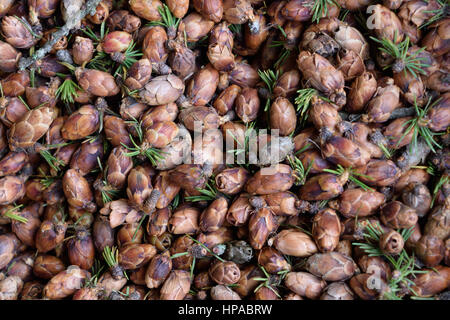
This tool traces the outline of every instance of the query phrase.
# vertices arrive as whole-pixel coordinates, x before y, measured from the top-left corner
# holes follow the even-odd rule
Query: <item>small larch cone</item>
[[[77,36],[76,35],[72,49],[72,57],[74,62],[79,65],[82,65],[88,62],[92,59],[94,52],[94,48],[92,40],[88,38]]]
[[[385,197],[382,193],[374,191],[373,192],[364,190],[359,188],[349,189],[343,192],[340,196],[339,200],[330,202],[329,206],[337,211],[346,217],[351,218],[358,216],[359,217],[363,217],[375,214],[377,209],[385,202]]]
[[[140,89],[147,83],[148,83],[151,78],[152,68],[150,60],[146,59],[141,59],[133,63],[127,73],[127,77],[125,81],[125,85],[131,90],[135,90]]]
[[[44,288],[43,293],[43,298],[54,299],[62,299],[74,294],[77,290],[81,288],[84,282],[90,277],[90,273],[88,271],[81,269],[77,266],[69,266],[67,269],[59,273],[55,276],[48,282]]]
[[[153,245],[149,244],[128,244],[121,247],[119,251],[119,263],[122,268],[127,269],[136,269],[141,267],[149,262],[152,257],[156,255],[156,249]]]
[[[219,81],[219,73],[210,63],[208,65],[196,72],[193,77],[189,82],[186,87],[186,96],[189,100],[194,106],[203,106],[207,104],[212,98],[217,88]]]
[[[150,262],[146,270],[145,275],[145,283],[147,287],[151,289],[154,288],[158,288],[165,280],[169,274],[172,268],[172,260],[170,257],[169,251],[164,252],[166,253],[155,255]]]
[[[89,212],[93,212],[96,210],[96,206],[93,201],[93,194],[90,186],[87,180],[77,171],[73,169],[68,169],[64,175],[63,180],[63,190],[69,204],[77,208],[82,208],[88,210]]]
[[[108,169],[106,177],[107,183],[112,187],[116,189],[121,189],[125,184],[128,174],[133,167],[133,163],[132,158],[126,155],[127,149],[122,146],[114,148],[109,156],[107,161]]]
[[[232,52],[234,44],[233,34],[228,27],[226,23],[221,23],[216,26],[212,31],[210,38],[210,42],[207,53],[208,58],[211,63],[217,71],[222,71],[226,72],[231,71],[234,67],[234,56]]]
[[[119,93],[121,88],[116,84],[115,79],[111,74],[101,71],[92,69],[80,68],[75,69],[75,75],[79,85],[87,92],[95,96],[104,97],[113,96]]]
[[[1,28],[2,32],[6,41],[14,47],[21,49],[27,49],[33,46],[38,41],[34,37],[30,32],[31,28],[26,21],[27,20],[20,21],[19,18],[12,16],[7,16],[2,19]]]
[[[191,284],[191,278],[189,272],[182,270],[173,270],[162,286],[160,290],[160,300],[181,300],[188,294]]]
[[[313,237],[316,242],[318,247],[321,252],[329,252],[334,250],[338,244],[341,232],[341,223],[339,218],[334,210],[330,209],[325,209],[320,211],[314,216],[313,221],[312,233]]]
[[[63,126],[61,130],[61,134],[64,139],[71,140],[76,140],[84,138],[98,130],[100,125],[99,112],[95,106],[91,105],[84,105],[77,110],[68,117]]]
[[[308,259],[306,263],[306,269],[311,273],[316,276],[320,277],[326,281],[343,281],[348,279],[352,277],[355,272],[356,266],[355,262],[349,257],[340,253],[336,252],[330,252],[328,253],[317,253],[310,257]]]
[[[240,275],[240,271],[238,267],[234,262],[228,261],[217,261],[211,265],[208,271],[209,275],[213,281],[219,284],[228,285],[238,282]]]
[[[168,57],[168,51],[165,45],[168,40],[167,34],[165,30],[162,26],[155,26],[150,28],[147,32],[143,41],[143,49],[144,57],[150,61],[151,65],[156,67],[160,65],[165,63]]]
[[[128,197],[132,203],[138,207],[142,206],[144,202],[150,195],[153,189],[151,179],[150,173],[152,169],[148,166],[137,166],[131,170],[128,176],[127,193]]]
[[[276,274],[282,271],[290,270],[291,266],[290,265],[280,252],[275,249],[271,247],[264,247],[259,251],[258,258],[258,264],[262,266],[268,273],[272,274]]]
[[[68,240],[67,246],[68,252],[69,260],[72,265],[76,265],[83,269],[88,270],[92,267],[94,263],[95,253],[95,249],[92,237],[89,231],[82,229],[76,231],[75,237]]]
[[[159,76],[154,78],[148,83],[138,92],[143,101],[144,102],[152,106],[161,105],[171,103],[176,101],[180,97],[184,90],[184,83],[177,77],[173,75],[169,74],[170,75]]]
[[[381,250],[386,253],[389,254],[399,254],[403,249],[404,244],[404,240],[402,236],[397,232],[393,230],[383,234],[380,238],[379,245]]]
[[[17,65],[19,61],[19,60],[22,56],[22,53],[17,50],[12,46],[8,43],[1,41],[0,42],[0,70],[4,72],[13,72],[17,70]]]
[[[315,276],[309,273],[305,272],[289,272],[286,276],[284,280],[285,286],[295,293],[303,297],[306,297],[310,299],[318,299],[326,286],[326,282]]]
[[[223,14],[223,4],[222,0],[194,0],[193,5],[196,11],[200,13],[204,18],[211,20],[216,23],[220,22],[222,18]]]
[[[130,0],[129,3],[131,10],[138,16],[146,20],[153,21],[157,21],[161,20],[161,17],[158,11],[158,7],[162,7],[162,5],[161,1],[157,0]]]
[[[10,147],[14,150],[18,148],[27,148],[33,146],[41,137],[45,135],[54,119],[57,117],[57,110],[53,108],[44,107],[36,109],[33,109],[27,112],[25,116],[19,121],[13,124],[10,130],[9,137],[9,141]]]
[[[278,226],[275,218],[272,212],[267,208],[256,209],[258,210],[250,216],[248,224],[249,236],[248,234],[250,245],[255,249],[261,249],[265,244],[268,238],[270,233],[274,231]]]
[[[305,233],[301,231],[293,229],[287,229],[280,232],[273,238],[269,239],[269,245],[272,245],[283,254],[298,257],[307,257],[317,252],[318,250],[316,245],[311,237]]]
[[[224,223],[228,208],[228,204],[227,200],[223,197],[219,197],[212,202],[202,213],[199,218],[199,225],[200,229],[204,232],[210,232],[217,231]]]
[[[293,185],[295,180],[292,169],[288,165],[282,164],[277,164],[272,168],[268,168],[262,169],[256,173],[253,177],[249,179],[246,185],[245,189],[248,193],[255,194],[270,194],[289,190]]]
[[[38,251],[44,253],[54,249],[54,248],[64,240],[65,233],[67,228],[67,223],[59,222],[54,222],[50,220],[44,220],[40,226],[36,234],[36,247]]]
[[[302,73],[304,78],[308,80],[313,87],[320,91],[325,93],[331,100],[339,106],[345,105],[346,101],[346,95],[343,88],[345,83],[343,74],[340,70],[336,70],[330,62],[318,54],[312,54],[305,51],[301,51],[297,59],[297,63],[299,68]]]

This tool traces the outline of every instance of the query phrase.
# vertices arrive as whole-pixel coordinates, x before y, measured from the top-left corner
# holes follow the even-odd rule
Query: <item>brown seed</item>
[[[354,300],[354,295],[352,291],[348,285],[344,282],[333,282],[326,287],[321,297],[320,296],[320,300]]]

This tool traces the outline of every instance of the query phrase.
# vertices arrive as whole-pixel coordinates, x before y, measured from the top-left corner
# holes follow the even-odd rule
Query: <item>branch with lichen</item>
[[[38,50],[30,57],[22,57],[18,64],[19,70],[23,70],[34,64],[38,60],[44,58],[46,54],[48,54],[56,43],[63,37],[68,35],[71,30],[77,27],[82,19],[88,14],[93,15],[95,14],[97,5],[102,1],[100,0],[88,0],[83,9],[80,10],[67,21],[66,24],[52,34],[49,41],[48,41]]]

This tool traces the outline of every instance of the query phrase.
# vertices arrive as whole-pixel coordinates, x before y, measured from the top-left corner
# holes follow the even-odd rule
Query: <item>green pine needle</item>
[[[304,89],[301,89],[297,91],[298,95],[295,99],[295,103],[297,106],[297,112],[301,111],[300,112],[300,122],[303,123],[307,120],[308,116],[308,111],[310,107],[312,98],[315,96],[325,101],[330,102],[332,102],[330,100],[325,97],[321,96],[317,90],[312,88],[308,88]]]
[[[126,78],[126,74],[127,70],[138,60],[136,58],[140,57],[144,54],[138,50],[134,50],[136,43],[132,40],[130,44],[124,53],[124,59],[119,65],[116,69],[115,73],[114,74],[115,77],[120,73],[121,68],[123,72],[123,78]]]
[[[160,21],[151,21],[151,22],[146,25],[148,26],[162,26],[168,28],[177,28],[181,20],[182,19],[176,18],[175,18],[169,8],[166,4],[163,4],[157,8],[159,13],[160,13],[162,20]]]
[[[402,298],[399,294],[403,288],[407,288],[413,296],[418,296],[411,287],[415,284],[410,278],[415,276],[417,274],[426,273],[429,271],[423,270],[418,270],[415,262],[414,255],[409,256],[405,249],[398,255],[394,256],[383,252],[379,247],[379,241],[384,232],[379,223],[377,221],[376,226],[369,222],[365,229],[364,236],[367,242],[363,243],[352,243],[356,246],[363,250],[369,256],[379,256],[384,258],[389,261],[395,271],[398,271],[399,275],[400,276],[391,278],[388,283],[389,289],[382,298],[390,300],[401,300]],[[406,242],[413,232],[414,226],[412,228],[397,230],[402,236]]]
[[[357,172],[351,168],[345,169],[342,165],[338,164],[336,170],[330,169],[324,169],[321,171],[331,173],[337,175],[341,175],[347,170],[349,173],[349,177],[348,179],[366,191],[374,191],[374,189],[368,186],[356,178],[359,176],[370,180],[374,179],[371,177]]]
[[[450,181],[450,177],[447,175],[442,175],[440,178],[433,191],[433,195],[430,207],[431,209],[434,205],[434,203],[438,194],[439,190],[441,189],[443,185],[449,183]]]
[[[432,14],[431,18],[428,19],[418,28],[421,29],[425,28],[438,21],[447,16],[449,11],[450,1],[448,0],[437,0],[437,2],[440,6],[440,8],[435,10],[427,10],[423,12],[426,13],[430,13]]]
[[[314,22],[318,23],[321,17],[328,17],[328,5],[335,5],[339,7],[340,9],[340,6],[336,1],[332,0],[315,0],[312,6],[312,14],[313,12],[312,18],[312,22]]]
[[[2,215],[9,218],[12,220],[18,221],[22,223],[27,223],[28,221],[28,219],[19,215],[15,214],[14,212],[22,208],[24,206],[22,205],[17,205],[19,206],[15,206],[7,211]]]
[[[280,75],[280,74],[278,69],[275,73],[273,70],[269,69],[267,70],[263,70],[265,71],[258,70],[258,73],[262,81],[265,83],[271,97],[273,90]],[[266,100],[264,111],[267,112],[270,106],[271,98],[270,98]]]
[[[294,175],[296,179],[295,185],[303,185],[306,181],[306,179],[312,166],[314,162],[314,160],[310,162],[307,168],[305,169],[301,160],[295,156],[288,156],[287,159],[290,165],[294,172]]]
[[[412,74],[416,78],[418,78],[417,72],[424,75],[427,73],[423,70],[431,65],[421,62],[427,59],[424,57],[420,57],[418,56],[421,52],[425,50],[425,46],[416,51],[411,54],[408,50],[410,46],[410,40],[408,36],[403,41],[396,45],[397,36],[397,32],[395,32],[394,37],[394,41],[389,40],[391,39],[384,38],[380,40],[374,37],[369,37],[374,41],[381,45],[379,48],[379,50],[391,56],[397,60],[403,61],[405,76],[407,71]],[[384,67],[383,70],[385,70],[393,66],[391,64]]]
[[[402,126],[408,126],[403,134],[398,141],[396,146],[398,147],[403,139],[412,131],[413,132],[412,139],[410,146],[410,152],[417,152],[417,140],[420,135],[424,140],[433,153],[437,153],[435,147],[441,148],[443,147],[434,140],[434,136],[441,135],[445,133],[436,133],[432,131],[426,126],[422,125],[425,121],[425,119],[430,108],[431,108],[442,99],[440,98],[435,101],[436,102],[431,103],[431,96],[426,105],[422,110],[417,104],[416,97],[414,97],[414,105],[416,112],[416,117],[405,122]]]
[[[77,90],[82,90],[82,88],[70,78],[66,78],[62,84],[59,87],[56,92],[56,98],[60,97],[63,102],[66,103],[73,103],[75,102],[74,98],[79,96],[78,95]]]

